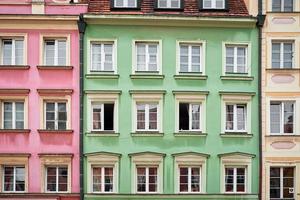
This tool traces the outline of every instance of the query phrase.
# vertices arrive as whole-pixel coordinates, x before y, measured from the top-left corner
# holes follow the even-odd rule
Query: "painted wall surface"
[[[88,136],[88,125],[86,119],[84,123],[85,136],[84,141],[84,153],[103,152],[121,153],[119,172],[119,193],[124,196],[104,195],[86,195],[87,199],[150,199],[164,198],[169,200],[177,198],[167,194],[174,194],[174,160],[171,154],[183,152],[195,151],[211,155],[207,160],[206,189],[207,194],[220,194],[220,161],[219,154],[238,151],[257,155],[252,161],[252,168],[251,195],[225,195],[229,199],[257,199],[258,187],[258,140],[259,136],[258,129],[258,99],[257,94],[258,82],[257,51],[258,31],[254,28],[223,28],[179,27],[141,26],[96,25],[88,24],[85,35],[85,74],[88,74],[87,57],[88,40],[105,39],[117,41],[117,71],[120,76],[116,79],[93,79],[85,78],[84,85],[84,90],[121,90],[119,101],[119,137]],[[163,105],[163,137],[131,137],[132,127],[132,100],[129,90],[165,90]],[[174,137],[175,127],[175,101],[172,90],[187,91],[208,91],[206,113],[206,121],[207,137]],[[224,138],[220,136],[221,130],[221,99],[219,91],[232,91],[253,92],[257,93],[252,100],[251,111],[252,137]],[[138,195],[128,195],[132,192],[131,183],[131,162],[128,154],[145,151],[158,152],[166,154],[164,161],[164,187],[162,195],[152,195],[148,196]],[[206,41],[206,70],[207,80],[176,80],[172,77],[176,74],[176,40],[199,40]],[[164,79],[131,79],[132,67],[132,40],[162,40],[162,74],[165,75]],[[252,49],[251,56],[252,63],[251,71],[254,81],[221,80],[222,70],[222,45],[224,41],[237,42],[251,42]],[[195,199],[209,199],[226,198],[222,195],[210,196],[194,195]],[[87,193],[87,182],[91,181],[91,177],[87,177],[87,163],[85,163],[85,192]],[[87,97],[85,97],[84,109],[85,107],[84,119],[88,117]],[[180,199],[192,198],[181,194]]]

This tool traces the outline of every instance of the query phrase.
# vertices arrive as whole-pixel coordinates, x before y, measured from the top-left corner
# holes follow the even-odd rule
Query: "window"
[[[92,123],[92,130],[97,131],[106,131],[104,130],[113,131],[114,129],[114,103],[92,103],[93,120]]]
[[[158,129],[158,104],[156,103],[137,103],[136,107],[137,119],[136,129],[139,131],[157,131]]]
[[[294,57],[294,42],[279,42],[273,41],[272,44],[272,68],[293,68],[294,63],[293,55]]]
[[[295,190],[295,182],[294,167],[271,167],[270,170],[270,200],[274,200],[281,199],[279,200],[295,199],[295,194],[294,196]]]
[[[2,60],[2,64],[5,65],[20,65],[24,64],[24,40],[22,39],[3,39],[2,42],[2,49],[1,47],[2,56],[1,54]]]
[[[153,193],[157,192],[158,188],[157,189],[158,185],[157,181],[158,179],[158,168],[154,166],[152,167],[142,167],[138,166],[137,169],[137,192],[140,193]]]
[[[201,59],[202,49],[202,45],[200,44],[189,44],[181,43],[179,44],[180,50],[180,58],[179,56],[180,64],[180,68],[179,72],[202,72],[202,63]]]
[[[248,54],[248,50],[247,46],[226,45],[225,50],[226,48],[226,57],[225,72],[228,73],[248,73],[248,63],[247,65],[248,59],[247,60]]]
[[[45,128],[48,130],[66,130],[67,128],[67,103],[65,102],[46,102],[45,105]]]
[[[154,42],[149,43],[143,42],[137,42],[135,43],[136,55],[136,72],[158,72],[159,70],[159,44]]]
[[[225,9],[225,0],[202,0],[203,2],[203,9]]]
[[[24,129],[24,102],[18,102],[4,101],[3,104],[3,129]]]
[[[272,3],[272,11],[275,12],[293,12],[294,6],[294,0],[273,0]]]
[[[244,167],[225,167],[225,192],[228,193],[238,193],[245,192],[246,190],[246,168]]]
[[[3,169],[3,192],[25,192],[25,167],[23,166],[4,166]]]
[[[158,3],[157,7],[160,8],[164,9],[166,8],[173,9],[177,9],[181,8],[181,0],[157,0],[158,2]]]
[[[105,71],[110,72],[114,71],[114,46],[113,42],[105,42],[97,43],[99,42],[94,42],[92,43],[91,44],[91,71]]]
[[[67,192],[68,190],[68,167],[66,166],[50,166],[46,167],[46,191],[49,192]]]
[[[65,39],[48,39],[44,41],[44,63],[45,65],[54,66],[65,66],[67,63],[67,40]]]
[[[114,2],[114,7],[117,8],[137,8],[137,0],[113,0]]]
[[[247,113],[247,105],[245,104],[226,104],[226,128],[225,126],[226,131],[233,132],[240,132],[238,131],[244,132],[246,131]]]
[[[293,134],[294,132],[294,126],[295,106],[295,102],[291,101],[283,101],[285,102],[277,101],[271,101],[270,104],[270,132],[274,134]]]
[[[197,103],[179,103],[179,131],[197,131],[201,130],[201,126],[200,128],[201,123],[200,118],[201,114],[200,112],[201,108],[201,104]]]
[[[201,168],[199,167],[186,167],[182,166],[179,168],[180,174],[179,180],[180,182],[180,192],[183,193],[189,193],[200,192],[201,190]]]
[[[100,167],[95,166],[91,168],[93,169],[92,170],[93,176],[92,174],[93,180],[93,192],[100,192],[98,193],[104,192],[106,193],[113,192],[113,167]]]

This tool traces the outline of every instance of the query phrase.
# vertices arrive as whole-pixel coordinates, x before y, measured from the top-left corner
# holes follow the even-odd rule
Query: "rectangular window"
[[[117,8],[137,8],[137,0],[113,0],[114,2],[114,7]]]
[[[139,72],[158,72],[159,70],[159,57],[158,50],[159,44],[157,43],[150,43],[138,42],[135,44],[136,52],[136,71]]]
[[[46,167],[46,191],[49,192],[67,192],[68,190],[68,167],[66,166],[50,166]]]
[[[1,48],[2,56],[1,54],[2,60],[2,64],[5,65],[23,65],[24,63],[24,40],[22,39],[3,39],[2,42],[2,50]]]
[[[180,44],[180,54],[179,58],[180,60],[180,72],[200,72],[202,71],[201,60],[202,59],[201,56],[202,46],[198,44]]]
[[[51,39],[44,41],[44,63],[45,65],[54,66],[58,65],[59,66],[65,66],[67,62],[67,43],[66,39],[57,39],[55,40]]]
[[[203,2],[203,9],[225,9],[225,0],[202,0]]]
[[[91,44],[91,71],[106,71],[110,72],[114,71],[114,63],[113,59],[114,53],[114,45],[112,42],[98,43],[97,44],[96,42]]]
[[[66,130],[67,128],[67,103],[65,102],[46,102],[45,105],[45,121],[46,121],[45,125],[47,130]]]
[[[294,45],[294,42],[272,42],[272,68],[276,68],[274,69],[281,68],[293,68]]]
[[[273,0],[272,3],[272,11],[275,12],[293,12],[294,8],[294,0]]]
[[[24,129],[24,102],[3,102],[3,129]]]
[[[233,132],[240,132],[238,131],[244,132],[246,131],[247,115],[247,106],[244,104],[226,104],[226,128],[225,126],[226,131]]]
[[[200,124],[201,124],[200,117],[201,113],[200,112],[201,104],[197,103],[179,103],[179,131],[194,131],[198,130],[199,131],[201,129]]]
[[[271,167],[270,170],[270,199],[273,200],[278,200],[278,199],[282,200],[295,199],[294,195],[295,191],[295,185],[294,180],[295,182],[294,173],[294,167]]]
[[[24,192],[25,190],[25,167],[23,166],[4,166],[3,169],[3,191],[6,192]]]
[[[225,167],[225,192],[228,193],[241,193],[246,192],[246,168],[244,167]]]
[[[179,181],[179,188],[181,193],[192,193],[196,192],[196,193],[201,191],[201,176],[200,171],[201,173],[201,168],[199,167],[179,167],[180,174]]]
[[[140,131],[157,131],[158,129],[158,104],[156,103],[137,103],[136,107],[137,119],[137,130]]]
[[[248,73],[247,60],[247,50],[248,52],[247,46],[240,46],[226,45],[226,63],[225,72],[228,73]]]
[[[158,168],[156,167],[139,167],[139,166],[136,168],[137,172],[137,192],[140,193],[154,193],[158,191]]]
[[[110,131],[114,130],[114,103],[103,103],[105,104],[97,103],[93,103],[92,106],[93,117],[93,121],[92,130],[97,131],[103,131],[107,130]]]
[[[166,9],[164,8],[171,9],[177,9],[181,8],[181,0],[157,0],[158,2],[158,8],[159,8]]]
[[[271,133],[278,134],[293,134],[294,132],[294,126],[295,106],[295,102],[291,101],[280,102],[278,101],[272,101],[270,104],[270,129]]]
[[[101,193],[103,192],[108,193],[113,192],[113,167],[98,167],[94,166],[96,167],[92,167],[92,171],[93,175],[92,174],[93,180],[93,192],[97,193],[97,192]]]

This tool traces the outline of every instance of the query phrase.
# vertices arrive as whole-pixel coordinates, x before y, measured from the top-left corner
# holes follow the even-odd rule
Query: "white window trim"
[[[222,111],[221,110],[222,116],[221,124],[222,130],[222,134],[226,134],[228,132],[235,132],[240,133],[251,134],[251,121],[252,115],[251,110],[252,110],[251,106],[252,96],[248,95],[241,96],[237,95],[228,95],[224,94],[223,96],[222,94],[222,102],[221,100],[222,107],[221,105]],[[238,130],[226,130],[226,105],[229,104],[245,104],[247,108],[246,111],[246,128],[244,131]]]
[[[91,52],[87,55],[87,66],[89,66],[88,69],[88,73],[96,74],[99,73],[111,73],[115,74],[119,73],[117,71],[117,48],[118,50],[117,43],[117,39],[94,38],[88,38],[87,43],[88,43],[87,48],[87,52]],[[112,44],[113,46],[113,66],[113,72],[108,71],[93,71],[92,68],[92,50],[91,46],[93,43],[100,44],[104,43],[103,44],[107,43],[108,44]]]
[[[99,152],[101,153],[96,153],[92,155],[88,155],[87,158],[87,177],[91,177],[87,184],[88,191],[91,193],[100,194],[107,193],[111,194],[112,193],[118,193],[118,185],[119,163],[119,155],[112,154],[108,153],[103,153]],[[94,192],[93,189],[93,173],[92,169],[94,166],[99,167],[112,167],[113,169],[113,191],[111,192],[103,192],[105,191],[99,192]]]
[[[217,8],[216,5],[216,0],[209,0],[212,2],[212,6],[210,7],[204,7],[204,1],[203,4],[203,9],[225,9],[225,0],[223,0],[223,7],[221,8]]]
[[[141,102],[137,102],[136,104],[136,108],[138,104],[146,105],[145,106],[145,129],[138,129],[137,126],[137,121],[136,124],[136,130],[137,132],[142,131],[142,132],[145,131],[149,132],[154,131],[158,131],[158,120],[159,116],[158,118],[159,112],[159,103],[155,102],[145,102],[147,103]],[[157,105],[157,129],[149,129],[150,119],[149,120],[150,105]],[[136,112],[137,114],[137,109]]]
[[[67,165],[49,165],[45,166],[45,189],[46,193],[64,193],[68,191],[69,183],[67,187],[67,191],[58,191],[59,187],[59,168],[66,167],[68,172],[68,180],[70,175],[69,172],[70,174],[70,170],[69,170]],[[47,168],[49,167],[56,168],[56,190],[54,191],[47,191]]]
[[[15,101],[5,101],[1,102],[0,100],[0,102],[2,105],[2,110],[1,108],[2,112],[1,111],[2,115],[1,119],[3,119],[2,122],[2,126],[0,127],[4,128],[4,103],[8,102],[11,103],[12,103],[12,129],[16,129],[16,103],[22,103],[24,104],[23,119],[24,119],[23,121],[24,125],[23,130],[25,126],[25,102],[23,101],[19,101],[13,100]]]
[[[166,0],[167,4],[167,6],[165,7],[161,7],[160,4],[160,0],[156,0],[159,1],[157,3],[157,7],[163,9],[180,9],[181,7],[181,0],[176,0],[179,2],[179,6],[177,7],[172,7],[171,4],[171,0]]]
[[[280,45],[280,67],[278,68],[282,69],[286,69],[284,65],[284,43],[292,43],[292,53],[293,51],[292,67],[290,68],[295,68],[294,64],[295,56],[294,57],[295,51],[295,42],[293,41],[279,41],[273,40],[271,46],[271,61],[272,61],[273,55],[272,47],[273,43],[281,44]],[[272,63],[271,64],[272,69],[274,69],[272,65]]]
[[[133,98],[132,105],[132,131],[133,133],[140,132],[149,132],[149,133],[153,132],[157,132],[162,133],[163,131],[163,94],[139,94],[135,93],[137,94],[132,94],[132,100]],[[150,130],[144,129],[146,130],[141,130],[137,129],[137,104],[141,102],[142,103],[157,103],[157,129],[155,130]]]
[[[300,5],[297,0],[294,0],[293,3],[293,12],[297,12],[297,10],[296,10],[299,6]],[[273,0],[269,0],[268,3],[269,12],[274,12],[273,9]],[[281,0],[281,11],[279,12],[285,12],[284,9],[284,0]]]
[[[204,40],[191,40],[193,41],[187,40],[177,40],[176,43],[176,74],[178,75],[186,73],[184,72],[180,72],[180,44],[183,44],[200,46],[200,72],[187,72],[190,73],[196,73],[196,74],[200,73],[203,75],[205,75],[205,71],[206,65],[205,67],[206,59],[206,41]]]
[[[137,168],[145,168],[145,176],[146,180],[145,185],[146,183],[145,187],[146,191],[144,192],[140,192],[136,190],[136,193],[140,194],[151,193],[158,193],[156,192],[149,192],[149,168],[157,168],[157,178],[159,175],[158,170],[160,169],[156,166],[151,166],[151,165],[149,166],[136,166],[136,184],[138,183],[137,170]],[[157,191],[158,189],[158,181],[157,183]]]
[[[4,36],[4,38],[0,36],[0,52],[1,52],[0,56],[1,60],[1,64],[4,65],[3,54],[4,54],[3,47],[3,42],[6,40],[12,40],[12,52],[11,65],[16,65],[16,48],[15,44],[16,40],[20,40],[21,41],[22,39],[23,43],[23,60],[21,65],[24,65],[25,57],[24,59],[25,53],[25,42],[24,37],[17,37],[5,38]]]
[[[58,130],[59,132],[58,125],[58,103],[65,103],[66,105],[67,120],[66,123],[66,130],[68,130],[68,121],[69,121],[71,120],[67,117],[70,117],[68,113],[69,113],[68,104],[68,102],[66,101],[54,101],[48,100],[44,102],[44,129],[47,130],[48,130],[46,126],[46,121],[47,123],[46,116],[46,104],[49,103],[54,103],[55,105],[54,117],[55,117],[54,121],[55,125],[55,129],[52,130]]]
[[[183,94],[175,94],[175,129],[176,133],[185,132],[201,132],[206,133],[206,101],[207,95],[203,94],[199,95]],[[200,129],[198,130],[182,130],[182,132],[179,128],[179,104],[182,103],[189,103],[191,104],[196,103],[200,104]]]
[[[93,103],[101,103],[103,106],[103,103],[113,103],[114,105],[114,130],[111,130],[118,134],[119,129],[118,127],[119,123],[118,121],[119,101],[119,94],[116,94],[107,92],[107,93],[92,94],[88,94],[87,97],[88,107],[87,111],[88,115],[87,116],[88,127],[88,132],[97,131],[103,131],[105,132],[107,130],[94,130],[93,127]],[[102,118],[103,123],[104,123],[103,119],[105,118]],[[103,125],[102,128],[104,128]]]
[[[44,42],[44,65],[48,65],[46,63],[46,55],[47,57],[46,50],[46,41],[50,40],[54,40],[54,44],[55,42],[54,47],[54,66],[58,66],[58,41],[62,41],[65,40],[67,46],[67,39],[45,39]],[[67,56],[66,58],[66,64],[67,62]],[[67,52],[67,49],[66,50]]]
[[[1,192],[6,193],[24,193],[26,188],[24,188],[24,191],[16,191],[16,168],[19,167],[24,167],[25,175],[24,173],[25,178],[24,176],[25,180],[25,186],[26,184],[26,169],[24,165],[4,165],[2,168],[3,172],[2,172],[3,174],[2,179],[3,191]],[[13,175],[14,176],[13,189],[12,191],[5,191],[4,188],[4,177],[5,179],[4,174],[5,174],[4,172],[4,168],[7,167],[13,167],[14,170]]]
[[[147,73],[145,74],[151,73],[157,73],[161,75],[162,73],[162,40],[133,40],[132,43],[132,74],[138,74]],[[143,71],[141,72],[137,71],[137,52],[136,43],[157,43],[158,48],[157,49],[157,71]]]
[[[227,108],[227,105],[232,105],[233,107],[233,118],[234,116],[233,123],[234,127],[233,130],[227,129],[226,128],[226,124],[225,127],[225,132],[246,132],[247,128],[247,119],[248,121],[247,117],[248,113],[247,104],[241,103],[243,104],[235,103],[226,103],[225,105]],[[245,105],[246,107],[246,114],[245,119],[246,117],[245,125],[245,129],[243,130],[238,130],[237,126],[238,122],[237,115],[237,106],[239,105]],[[225,124],[226,122],[226,116],[225,117]],[[227,112],[225,111],[226,113],[224,114],[227,115]],[[226,108],[225,109],[226,111]]]
[[[251,42],[222,42],[222,72],[223,76],[228,75],[228,73],[226,71],[226,48],[227,46],[234,47],[246,47],[246,64],[245,69],[246,67],[246,73],[244,73],[248,76],[251,76],[251,62],[252,54],[251,56],[252,49]],[[236,59],[237,55],[235,54],[234,65],[234,72],[229,74],[234,74],[236,73],[239,74],[236,72],[237,68],[237,63]],[[236,51],[234,52],[236,53]]]
[[[233,192],[227,192],[224,188],[224,192],[227,194],[245,193],[246,193],[247,181],[247,174],[248,174],[247,170],[247,166],[244,166],[240,165],[242,166],[234,165],[235,166],[229,165],[225,165],[224,168],[225,173],[224,175],[224,179],[226,175],[226,168],[232,168],[234,172],[233,177]],[[236,183],[237,177],[237,168],[241,168],[245,169],[245,192],[238,192],[237,189],[237,181]],[[224,187],[226,187],[226,183],[224,181]]]
[[[138,2],[137,1],[139,0],[135,0],[135,6],[133,7],[129,7],[128,4],[128,0],[123,0],[124,6],[116,6],[116,0],[114,0],[114,7],[117,8],[137,8]]]

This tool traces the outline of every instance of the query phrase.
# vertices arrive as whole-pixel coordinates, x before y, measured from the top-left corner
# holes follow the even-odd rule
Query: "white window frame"
[[[223,0],[223,7],[221,8],[217,8],[216,5],[216,1],[218,0],[209,0],[211,1],[211,5],[213,6],[209,7],[205,7],[204,5],[204,1],[206,0],[201,0],[203,1],[203,5],[202,3],[203,7],[202,5],[203,9],[225,9],[225,1],[227,0]]]
[[[141,192],[136,190],[136,193],[139,194],[146,194],[144,193],[150,194],[148,193],[152,194],[154,193],[154,194],[158,192],[150,192],[149,191],[149,168],[156,168],[157,170],[157,179],[158,181],[159,171],[159,167],[157,166],[153,166],[150,165],[146,166],[136,166],[136,185],[138,184],[138,180],[137,173],[138,175],[137,170],[137,168],[145,168],[145,175],[146,181],[145,185],[146,189],[145,187],[146,191],[145,192]],[[158,189],[159,184],[157,180],[157,191]]]
[[[24,65],[25,63],[26,57],[25,59],[26,54],[25,53],[26,47],[25,38],[24,36],[18,37],[17,36],[13,37],[1,37],[0,35],[0,50],[1,54],[0,55],[1,61],[1,65],[4,65],[4,58],[3,53],[4,55],[3,47],[4,49],[3,42],[6,40],[11,40],[12,42],[12,53],[11,64],[9,65],[16,65],[16,50],[15,41],[23,41],[23,52],[22,56],[23,56],[22,64],[19,65]]]
[[[234,106],[233,107],[233,118],[234,116],[233,122],[233,126],[234,126],[233,130],[227,129],[226,128],[226,124],[225,126],[225,132],[246,132],[247,128],[247,122],[248,118],[247,120],[248,115],[247,110],[248,112],[247,105],[248,104],[240,103],[242,104],[236,103],[226,103],[225,107],[226,105],[225,111],[227,110],[227,106],[230,105]],[[245,124],[245,129],[243,130],[238,130],[237,126],[238,122],[237,115],[237,107],[240,105],[245,105],[246,109],[245,108],[246,114],[245,119],[246,119],[244,123],[245,123],[244,126]],[[227,113],[226,111],[225,116],[226,114],[225,119],[225,123],[226,123],[226,119]]]
[[[138,129],[137,124],[138,124],[136,120],[136,131],[138,132],[142,132],[147,131],[145,132],[150,132],[152,131],[157,132],[159,127],[158,124],[159,124],[158,122],[160,109],[159,111],[159,103],[157,102],[137,102],[136,104],[136,110],[138,106],[137,105],[140,104],[145,105],[145,129]],[[149,129],[150,119],[149,120],[150,105],[156,105],[157,107],[157,129]],[[137,109],[136,112],[137,114]]]
[[[114,1],[114,8],[137,8],[138,6],[138,2],[137,1],[139,0],[135,0],[135,6],[133,7],[129,7],[128,4],[128,0],[123,0],[123,6],[116,6],[116,0],[112,0]]]
[[[202,172],[201,166],[188,166],[182,165],[184,166],[180,166],[179,169],[179,186],[180,184],[180,168],[187,168],[188,170],[188,192],[180,192],[179,190],[179,193],[184,193],[182,194],[189,193],[201,193],[202,182],[201,178],[202,180],[201,176],[202,176],[201,170]],[[199,192],[193,192],[191,189],[191,185],[192,185],[191,181],[192,173],[191,175],[192,168],[196,168],[199,169],[199,183],[200,189],[199,187]]]
[[[281,0],[281,6],[280,11],[273,11],[273,0],[270,0],[270,11],[273,12],[290,12],[290,11],[284,11],[284,1],[286,0]],[[293,0],[293,11],[291,11],[292,12],[297,12],[295,10],[296,6],[294,5],[298,2],[295,2],[298,0],[294,1],[296,0]]]
[[[55,121],[54,119],[55,125],[55,129],[52,130],[55,130],[60,131],[60,129],[59,130],[58,127],[58,103],[65,103],[66,105],[66,113],[67,117],[66,124],[66,128],[65,130],[68,130],[69,129],[69,125],[68,125],[70,120],[69,109],[68,102],[67,100],[63,101],[56,100],[50,101],[52,100],[46,100],[48,101],[44,101],[44,129],[47,130],[48,130],[46,126],[46,121],[47,123],[46,116],[46,107],[47,103],[54,103],[55,105]],[[61,129],[62,130],[63,130],[65,129]]]
[[[293,58],[292,61],[292,67],[290,68],[295,68],[295,41],[291,40],[283,41],[285,40],[272,40],[271,45],[271,65],[272,69],[276,69],[278,68],[273,68],[273,47],[272,49],[273,43],[280,44],[280,65],[279,69],[291,69],[289,68],[285,68],[284,63],[284,43],[291,43],[292,45]]]
[[[104,119],[105,121],[104,112],[104,104],[114,104],[114,109],[113,114],[115,115],[115,102],[113,101],[111,102],[92,102],[91,107],[92,112],[91,113],[91,117],[92,121],[91,128],[92,131],[115,131],[113,130],[105,130],[104,127]],[[93,126],[93,109],[96,108],[100,108],[101,110],[101,129],[94,129]],[[114,130],[115,128],[115,121],[114,122]],[[115,116],[114,117],[115,120]]]
[[[106,192],[105,189],[105,169],[108,168],[112,168],[113,170],[113,181],[114,179],[115,173],[114,166],[102,165],[93,165],[92,168],[92,173],[91,177],[92,181],[92,193],[100,193],[98,194],[105,193],[113,193],[113,191],[112,192]],[[94,176],[93,171],[94,168],[98,168],[96,167],[101,168],[101,191],[94,191],[93,188],[93,183],[94,185],[93,180]],[[114,184],[114,180],[113,182],[113,190],[114,190],[115,185]]]
[[[58,38],[54,39],[50,38],[45,38],[44,41],[44,55],[43,64],[46,65],[47,65],[46,62],[46,56],[47,58],[46,49],[46,41],[52,41],[52,39],[55,43],[54,48],[55,49],[54,52],[54,65],[52,66],[67,66],[68,60],[68,39],[66,38]],[[65,64],[63,65],[58,65],[58,41],[65,41],[66,45],[66,57]]]
[[[247,166],[236,166],[226,165],[224,171],[225,169],[225,174],[224,179],[226,176],[226,168],[232,168],[234,172],[233,177],[233,192],[227,192],[225,188],[224,189],[225,193],[230,193],[228,194],[235,193],[246,193],[247,187]],[[237,168],[243,168],[245,171],[245,192],[238,192],[237,189]],[[224,185],[226,188],[226,184],[224,181]]]
[[[12,103],[12,129],[16,129],[16,103],[23,103],[24,106],[23,115],[24,113],[23,117],[24,121],[23,119],[24,126],[23,128],[24,130],[26,125],[25,124],[26,120],[25,118],[26,114],[25,111],[26,113],[25,105],[26,107],[25,101],[13,100],[15,101],[7,101],[3,100],[5,101],[0,101],[1,105],[2,103],[2,107],[1,111],[2,109],[1,115],[2,115],[1,119],[3,119],[2,122],[2,129],[4,129],[4,103],[8,102],[11,103]]]
[[[69,176],[71,175],[70,172],[68,165],[46,165],[45,168],[45,189],[46,193],[64,193],[68,192],[69,184]],[[56,191],[48,191],[47,188],[47,168],[50,167],[56,168]],[[68,184],[67,187],[67,191],[58,191],[59,185],[58,178],[59,180],[59,176],[58,169],[61,167],[66,167],[68,172],[67,183]]]
[[[3,170],[2,179],[3,191],[1,192],[6,193],[24,193],[26,190],[26,181],[27,183],[26,174],[26,166],[24,165],[3,165],[2,170]],[[5,167],[13,167],[14,171],[13,177],[14,175],[13,190],[11,191],[5,191],[4,188],[5,173],[4,172]],[[16,168],[18,167],[24,167],[24,177],[25,181],[24,182],[24,191],[16,191]]]
[[[165,7],[161,7],[160,4],[160,0],[156,0],[159,1],[157,3],[157,7],[160,9],[180,9],[181,7],[181,2],[182,4],[181,0],[176,0],[180,3],[178,5],[180,6],[176,7],[172,7],[171,4],[171,0],[166,0],[167,4],[167,6]]]
[[[179,107],[181,103],[184,103],[189,104],[189,130],[179,130],[179,132],[192,131],[190,132],[194,131],[198,131],[198,132],[200,131],[201,133],[202,129],[202,104],[200,101],[199,103],[195,102],[189,103],[191,102],[179,102]],[[200,113],[199,129],[192,129],[192,106],[195,105],[199,105],[200,107],[200,111],[199,115]],[[180,119],[180,114],[178,118]]]

